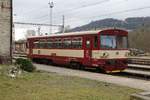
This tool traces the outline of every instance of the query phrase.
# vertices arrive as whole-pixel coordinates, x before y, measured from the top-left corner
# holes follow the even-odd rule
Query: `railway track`
[[[128,58],[128,63],[133,64],[147,65],[150,65],[150,58],[148,57],[135,57],[131,58]]]
[[[128,64],[129,62],[128,67],[128,69],[124,70],[123,74],[124,73],[130,75],[132,75],[136,77],[139,77],[150,80],[150,58],[129,58],[128,62],[129,60]]]
[[[150,80],[150,66],[144,65],[129,64],[128,64],[128,68],[121,73],[122,76],[126,76],[129,77],[142,79],[146,80]]]
[[[119,76],[117,75],[121,76],[133,78],[138,78],[146,80],[150,80],[150,59],[146,59],[134,58],[130,58],[129,61],[128,68],[121,73],[119,73],[113,74],[115,73],[111,74],[114,75]],[[96,70],[88,69],[84,69],[87,71],[96,72]],[[14,57],[14,59],[21,58],[23,57]]]

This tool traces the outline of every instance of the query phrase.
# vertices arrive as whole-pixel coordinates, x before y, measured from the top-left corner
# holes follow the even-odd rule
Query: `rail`
[[[138,57],[134,58],[128,58],[128,63],[131,64],[137,64],[146,65],[150,65],[150,58],[139,58],[141,57],[137,58]]]

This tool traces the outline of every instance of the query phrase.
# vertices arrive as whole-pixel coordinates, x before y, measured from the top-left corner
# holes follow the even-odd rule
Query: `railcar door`
[[[88,36],[86,36],[85,39],[84,53],[84,65],[89,66],[91,66],[91,61],[92,63],[91,59],[92,61],[92,37]]]
[[[33,55],[32,54],[33,44],[32,42],[34,42],[30,40],[28,43],[29,45],[29,56]]]

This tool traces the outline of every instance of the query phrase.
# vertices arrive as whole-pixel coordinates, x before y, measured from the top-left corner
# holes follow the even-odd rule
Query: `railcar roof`
[[[94,31],[87,31],[75,32],[65,33],[53,34],[45,36],[32,36],[27,38],[38,38],[45,37],[49,37],[62,36],[67,36],[80,35],[84,35],[88,34],[86,35],[91,34],[96,34],[100,32],[102,30],[98,30]]]
[[[66,36],[74,36],[83,35],[94,34],[98,34],[99,32],[106,31],[117,30],[126,31],[122,29],[115,29],[109,28],[107,29],[98,30],[88,31],[84,31],[76,32],[64,33],[54,34],[43,36],[32,36],[28,37],[29,39],[32,38],[30,39],[35,38],[40,38],[49,37],[53,37]]]

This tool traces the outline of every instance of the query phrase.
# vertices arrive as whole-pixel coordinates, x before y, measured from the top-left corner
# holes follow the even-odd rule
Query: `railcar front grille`
[[[107,59],[106,64],[111,65],[118,65],[127,64],[127,61],[126,60],[122,60],[112,59],[113,60],[108,60]]]

